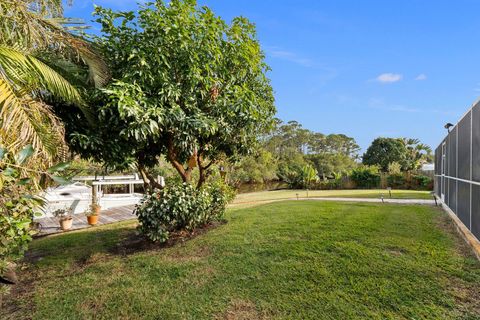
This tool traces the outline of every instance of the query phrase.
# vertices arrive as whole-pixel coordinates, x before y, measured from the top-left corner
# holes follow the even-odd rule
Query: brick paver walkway
[[[134,205],[128,205],[130,206],[125,206],[113,208],[101,211],[98,221],[97,225],[101,225],[113,223],[122,221],[126,220],[135,219],[136,217],[133,213]],[[66,232],[61,230],[58,219],[54,217],[44,218],[34,220],[41,224],[41,230],[39,234],[40,236],[52,234]],[[89,228],[93,226],[88,225],[86,216],[82,214],[74,214],[73,217],[73,221],[72,228],[67,231]]]

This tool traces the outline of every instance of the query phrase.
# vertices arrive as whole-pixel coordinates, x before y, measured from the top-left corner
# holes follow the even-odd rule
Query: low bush
[[[293,166],[284,168],[281,176],[283,180],[288,184],[290,188],[297,189],[308,189],[315,188],[315,184],[318,183],[319,179],[316,171],[314,167],[308,164],[301,166]]]
[[[389,187],[396,188],[401,188],[405,189],[406,187],[406,182],[405,175],[401,173],[394,173],[396,174],[392,174],[388,175],[387,179],[387,183]]]
[[[380,180],[380,175],[378,167],[374,166],[360,166],[352,170],[350,177],[355,183],[358,188],[375,188],[379,186]]]
[[[227,203],[233,199],[234,193],[230,187],[220,182],[206,185],[200,189],[196,189],[189,184],[173,184],[168,186],[161,190],[146,194],[139,205],[136,206],[135,212],[140,223],[138,229],[142,234],[152,241],[164,242],[168,240],[171,232],[183,230],[191,231],[195,228],[223,218]]]
[[[36,215],[40,215],[43,202],[42,198],[35,195],[39,190],[39,183],[42,180],[31,172],[40,173],[38,170],[32,170],[28,167],[28,162],[34,151],[32,145],[27,145],[22,150],[15,154],[8,150],[0,147],[0,276],[7,272],[15,272],[14,267],[16,261],[23,257],[24,252],[28,249],[28,245],[36,231],[32,227],[34,224],[33,219]],[[67,164],[62,163],[48,169],[42,174],[58,180],[63,180],[63,178],[51,175],[66,168]],[[0,286],[0,295],[6,290]]]
[[[417,189],[428,190],[432,190],[433,188],[433,178],[428,176],[422,175],[414,175],[412,176],[413,188]]]

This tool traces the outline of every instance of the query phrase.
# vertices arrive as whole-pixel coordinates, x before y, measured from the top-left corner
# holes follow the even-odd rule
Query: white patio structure
[[[139,178],[137,174],[132,175],[118,176],[82,176],[73,178],[74,183],[47,189],[43,196],[46,201],[45,212],[40,218],[51,217],[53,211],[59,209],[70,208],[74,214],[80,214],[86,211],[95,198],[97,203],[102,207],[102,210],[119,207],[134,205],[138,203],[143,195],[135,192],[135,185],[143,184],[143,180]],[[128,193],[105,193],[103,186],[124,185],[128,186]],[[164,180],[161,176],[157,177],[159,183],[164,184]]]

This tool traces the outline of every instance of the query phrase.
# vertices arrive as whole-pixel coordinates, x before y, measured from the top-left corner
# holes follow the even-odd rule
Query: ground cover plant
[[[480,296],[480,263],[472,257],[443,211],[431,206],[416,206],[304,201],[286,201],[246,209],[230,210],[227,214],[228,222],[188,240],[161,247],[133,248],[128,245],[135,236],[135,222],[128,222],[36,240],[32,245],[26,270],[22,274],[23,282],[4,304],[10,306],[10,313],[0,315],[12,319],[83,319],[87,318],[108,319],[236,319],[477,319],[480,315],[478,300]]]

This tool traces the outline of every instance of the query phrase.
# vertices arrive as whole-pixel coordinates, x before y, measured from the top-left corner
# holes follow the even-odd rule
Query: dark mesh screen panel
[[[451,179],[447,179],[448,189],[447,188],[448,198],[448,203],[447,203],[450,208],[453,211],[458,215],[458,214],[456,211],[456,182],[458,181]]]
[[[435,166],[434,171],[435,169],[435,174],[441,174],[441,146],[439,146],[435,151]]]
[[[444,140],[446,144],[444,149],[442,149],[442,141],[435,151],[435,182],[434,191],[436,195],[440,197],[444,195],[443,199],[445,204],[457,215],[462,223],[480,240],[480,186],[473,183],[480,183],[480,101],[469,111],[449,133]],[[444,173],[448,178],[442,178],[442,173]],[[442,156],[445,149],[445,158]]]
[[[473,124],[472,129],[472,180],[475,181],[480,182],[480,106],[478,103],[473,109],[472,120]]]
[[[476,185],[472,185],[472,221],[471,230],[473,234],[478,238],[476,239],[480,239],[480,186]]]
[[[457,156],[456,151],[457,127],[455,127],[451,132],[447,140],[447,153],[446,151],[447,163],[448,163],[446,175],[454,177],[457,177],[456,160]]]
[[[471,115],[469,112],[460,122],[458,126],[458,155],[457,159],[458,163],[457,167],[458,169],[458,177],[462,179],[470,180],[470,151],[471,119]]]
[[[443,191],[447,205],[450,205],[449,190],[450,186],[449,181],[451,179],[445,178],[443,180]]]
[[[447,187],[448,201],[448,206],[457,214],[456,209],[457,211],[457,181],[452,179],[447,179],[446,181]]]
[[[450,142],[452,139],[452,134],[449,134],[445,140],[445,152],[446,156],[444,166],[445,164],[445,170],[444,168],[445,175],[450,175],[450,168],[452,165],[451,161],[452,162],[449,151],[450,151]]]
[[[470,184],[468,183],[459,181],[458,183],[457,208],[457,215],[467,228],[470,228]]]

